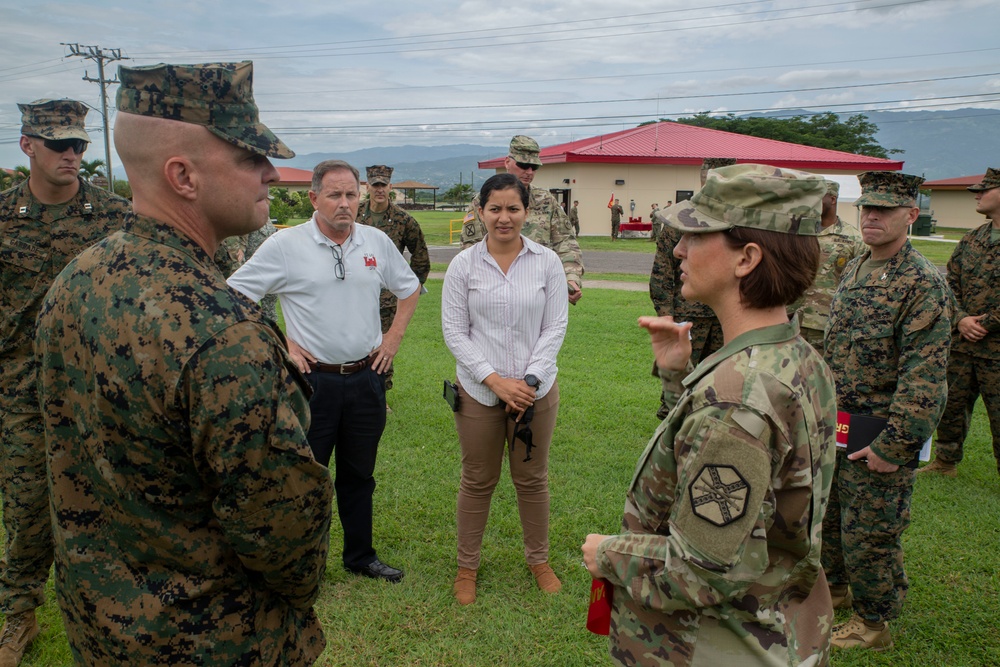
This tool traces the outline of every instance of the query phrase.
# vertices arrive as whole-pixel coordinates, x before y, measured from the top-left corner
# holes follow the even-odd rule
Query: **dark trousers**
[[[993,452],[1000,471],[1000,360],[976,357],[952,350],[948,361],[948,396],[945,410],[937,429],[936,457],[948,463],[959,463],[963,457],[963,445],[969,431],[974,407],[978,397],[982,396],[991,428]]]
[[[374,475],[378,444],[386,423],[384,378],[369,367],[350,375],[314,371],[306,375],[315,392],[310,400],[311,422],[307,437],[316,460],[329,468],[332,456],[337,507],[344,534],[343,562],[346,568],[357,569],[365,567],[377,558],[372,542],[373,493],[376,485]]]

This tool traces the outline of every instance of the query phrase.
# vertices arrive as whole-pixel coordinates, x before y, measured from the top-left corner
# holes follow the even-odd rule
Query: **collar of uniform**
[[[332,247],[337,244],[320,231],[316,219],[316,214],[314,213],[313,217],[305,224],[309,225],[309,233],[311,237],[317,244]],[[362,245],[361,235],[356,228],[358,224],[356,221],[347,241],[347,245],[352,246],[358,246]]]
[[[735,339],[704,359],[682,382],[685,388],[690,388],[723,361],[741,350],[753,346],[781,343],[790,340],[799,334],[799,322],[796,314],[789,322],[756,329],[743,333]]]
[[[44,211],[50,206],[63,206],[62,213],[59,218],[93,215],[95,211],[96,187],[78,177],[79,188],[76,194],[64,204],[58,205],[46,205],[37,200],[31,191],[27,180],[21,183],[14,209],[18,218],[41,219]]]
[[[850,289],[865,287],[887,288],[893,282],[895,274],[909,257],[913,250],[908,238],[899,251],[887,261],[883,267],[874,271],[867,276],[864,283],[851,285]],[[857,268],[861,267],[864,262],[872,256],[870,250],[858,260]],[[855,279],[856,270],[851,276],[852,283]]]
[[[215,267],[214,259],[197,243],[185,234],[174,227],[151,217],[135,214],[132,219],[132,223],[127,232],[141,238],[144,238],[180,251],[193,257],[200,263],[206,266]]]

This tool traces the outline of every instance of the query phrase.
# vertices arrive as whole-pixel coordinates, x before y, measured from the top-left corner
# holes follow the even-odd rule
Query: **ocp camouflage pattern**
[[[825,358],[836,378],[839,410],[855,414],[879,416],[888,420],[887,426],[870,446],[877,455],[890,463],[902,465],[912,460],[937,426],[944,407],[947,394],[946,370],[951,337],[952,296],[942,274],[907,241],[883,268],[874,271],[858,284],[854,284],[856,272],[871,253],[866,253],[849,264],[834,297],[825,336]]]
[[[75,662],[82,664],[123,665],[310,665],[325,646],[321,628],[312,606],[318,595],[328,549],[332,486],[328,470],[314,460],[306,438],[309,419],[307,383],[285,352],[282,334],[263,320],[259,308],[227,286],[211,257],[191,239],[156,221],[138,215],[130,231],[117,233],[78,256],[56,280],[40,312],[36,353],[40,361],[40,394],[45,423],[56,555],[56,592]]]
[[[820,262],[815,280],[798,301],[789,306],[789,312],[798,313],[802,334],[808,341],[822,351],[821,347],[833,297],[849,262],[868,251],[857,228],[848,225],[838,218],[834,224],[823,230],[817,238],[820,248]]]
[[[530,191],[528,216],[520,233],[530,239],[555,251],[560,258],[567,280],[581,285],[584,272],[582,253],[568,217],[553,195],[545,189],[531,186]],[[486,233],[485,226],[479,217],[476,208],[480,200],[476,194],[467,211],[461,238],[462,250],[484,239]]]
[[[703,362],[680,383],[684,373],[664,372],[664,388],[675,407],[657,430],[640,459],[626,501],[621,533],[600,543],[597,560],[601,573],[614,585],[610,651],[616,665],[826,665],[833,612],[828,588],[820,565],[821,525],[833,472],[836,403],[833,378],[819,354],[799,337],[795,321],[744,333]]]
[[[70,260],[83,250],[124,225],[131,214],[131,203],[79,178],[80,190],[65,206],[51,207],[44,205],[32,195],[27,181],[0,194],[0,409],[33,412],[38,412],[36,386],[37,371],[32,350],[36,317],[45,293],[54,279]]]

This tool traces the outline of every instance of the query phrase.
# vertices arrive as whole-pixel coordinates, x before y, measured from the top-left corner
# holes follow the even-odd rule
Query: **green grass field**
[[[498,486],[484,542],[478,602],[461,609],[450,595],[455,571],[455,505],[460,473],[458,444],[451,413],[441,397],[442,379],[454,377],[454,363],[440,332],[440,280],[431,280],[403,343],[389,400],[393,409],[380,449],[375,500],[375,536],[381,559],[407,570],[405,582],[395,586],[349,575],[340,568],[341,532],[335,520],[328,567],[317,608],[329,641],[319,666],[589,667],[608,664],[606,640],[584,630],[590,580],[581,563],[579,546],[587,533],[618,530],[625,491],[637,459],[655,427],[659,385],[650,375],[651,357],[646,333],[636,326],[636,318],[650,310],[647,294],[591,288],[580,306],[570,309],[570,327],[559,359],[561,408],[551,453],[551,563],[565,585],[560,595],[540,594],[524,562],[514,493],[508,477]],[[913,505],[913,523],[905,538],[910,589],[903,617],[893,625],[897,649],[883,654],[834,654],[833,666],[984,666],[1000,664],[1000,482],[991,452],[988,426],[980,404],[958,479],[918,478]],[[50,584],[40,616],[44,629],[22,664],[49,667],[72,664]]]

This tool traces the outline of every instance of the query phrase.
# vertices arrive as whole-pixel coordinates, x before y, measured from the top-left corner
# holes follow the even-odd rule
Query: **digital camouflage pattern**
[[[731,166],[735,165],[737,161],[736,158],[723,158],[718,157],[714,158],[704,158],[701,169],[708,170]]]
[[[70,139],[81,139],[90,143],[91,139],[85,129],[85,118],[88,112],[87,106],[78,101],[68,99],[50,100],[45,99],[17,105],[22,114],[21,134],[53,140]]]
[[[905,464],[916,457],[923,443],[932,435],[943,410],[947,393],[946,371],[951,334],[951,292],[939,271],[907,242],[885,265],[857,281],[858,270],[871,253],[851,261],[834,296],[825,339],[825,357],[837,383],[838,409],[853,414],[872,415],[888,419],[887,425],[870,446],[880,458],[902,467],[892,473],[871,473],[863,461],[849,462],[844,455],[838,456],[835,488],[824,526],[823,565],[834,584],[850,583],[854,597],[854,609],[868,621],[892,620],[899,615],[906,589],[901,536],[909,522],[909,506],[914,474]]]
[[[246,236],[235,236],[233,237],[228,237],[221,242],[214,256],[213,261],[227,279],[245,262],[247,242]]]
[[[545,189],[531,186],[529,196],[529,207],[528,216],[521,231],[522,235],[555,251],[560,258],[567,280],[581,285],[584,272],[582,253],[568,217],[553,195]],[[468,248],[482,240],[486,235],[486,229],[478,214],[479,199],[478,194],[472,200],[465,216],[461,240],[462,249]]]
[[[879,171],[869,171],[858,174],[858,179],[862,188],[862,196],[855,202],[855,206],[897,207],[902,206],[914,206],[919,194],[919,186],[926,180],[921,177],[897,172]]]
[[[388,185],[391,181],[391,177],[393,172],[393,168],[386,165],[374,165],[366,167],[366,179],[369,185]]]
[[[315,462],[305,436],[309,420],[307,382],[287,356],[282,334],[263,320],[259,308],[227,286],[211,257],[191,239],[156,221],[139,215],[129,231],[117,233],[73,259],[51,288],[40,314],[36,352],[41,364],[39,391],[45,422],[56,554],[56,592],[75,662],[83,665],[310,665],[320,653],[325,641],[312,605],[318,594],[327,556],[332,493],[328,469]]]
[[[984,315],[978,322],[989,332],[978,342],[967,341],[954,329],[948,369],[948,401],[937,430],[936,456],[946,462],[958,463],[963,457],[963,444],[968,434],[973,409],[978,396],[982,395],[991,427],[994,454],[1000,467],[1000,241],[992,238],[993,224],[988,222],[964,236],[957,245],[947,265],[947,281],[954,295],[956,312],[953,319],[955,325],[965,317]],[[994,174],[1000,179],[1000,172]]]
[[[32,348],[36,319],[44,295],[56,276],[76,254],[126,224],[132,210],[129,202],[79,179],[79,191],[66,205],[46,206],[32,196],[28,180],[0,194],[0,490],[3,500],[3,518],[6,546],[0,576],[0,611],[9,614],[35,609],[45,601],[44,589],[53,557],[52,537],[45,466],[45,447],[36,386],[38,369]]]
[[[117,110],[126,113],[180,121],[204,126],[211,132],[227,142],[257,154],[279,158],[292,158],[295,154],[260,121],[258,108],[254,101],[252,87],[254,66],[250,60],[232,63],[213,63],[193,65],[162,64],[137,67],[119,66],[118,75],[120,85],[117,95]]]
[[[827,583],[820,567],[821,525],[833,472],[836,403],[833,378],[819,354],[798,337],[795,321],[747,332],[704,361],[681,383],[682,373],[664,373],[664,387],[674,407],[641,455],[626,501],[622,534],[605,539],[598,548],[597,565],[613,586],[610,653],[619,665],[826,665],[834,616]]]
[[[834,224],[823,230],[817,238],[820,249],[820,262],[815,280],[798,301],[789,306],[789,312],[798,314],[802,336],[822,353],[824,333],[829,316],[833,296],[849,262],[868,251],[857,228],[847,224],[838,218]]]
[[[967,190],[973,192],[978,192],[994,188],[1000,187],[1000,169],[988,168],[986,173],[980,183],[968,187]]]
[[[360,204],[356,220],[358,223],[376,227],[386,233],[400,252],[408,251],[411,255],[410,266],[422,286],[430,273],[430,262],[428,249],[419,223],[407,212],[390,201],[387,210],[382,213],[381,218],[373,214],[370,208],[370,201],[365,201]],[[398,299],[390,290],[382,289],[380,293],[380,313],[382,334],[385,334],[390,328],[395,317]],[[394,369],[390,364],[390,369],[385,373],[386,389],[391,389]]]
[[[278,231],[274,224],[269,219],[263,227],[247,234],[244,238],[246,243],[245,260],[249,260],[266,239]],[[269,322],[277,322],[277,305],[278,299],[276,295],[270,294],[264,296],[259,304]]]
[[[821,230],[821,207],[826,188],[824,179],[811,173],[754,164],[745,164],[714,169],[709,172],[705,185],[689,200],[676,203],[662,212],[667,224],[685,233],[703,233],[728,230],[736,226],[801,235],[818,235]]]

